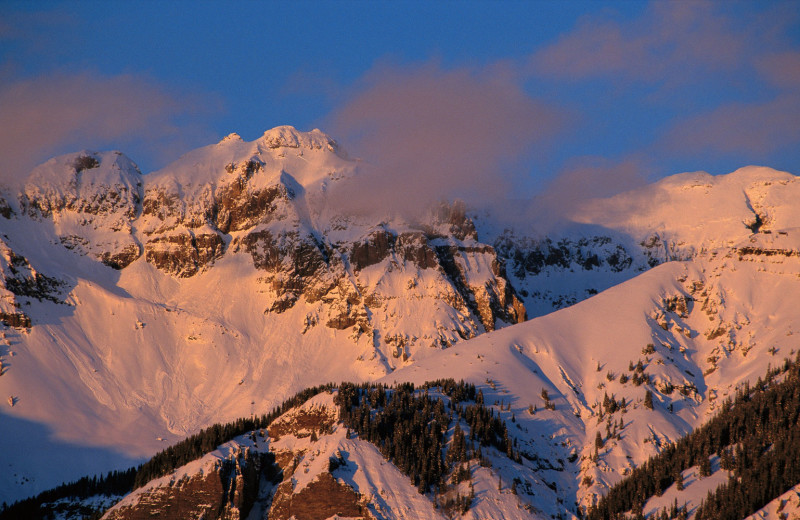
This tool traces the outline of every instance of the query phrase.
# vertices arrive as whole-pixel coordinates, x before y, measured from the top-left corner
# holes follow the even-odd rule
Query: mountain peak
[[[229,134],[220,141],[219,144],[221,144],[229,142],[242,142],[243,140],[239,134],[234,132]]]
[[[314,129],[309,132],[302,132],[291,126],[286,125],[276,127],[266,131],[260,140],[262,142],[272,149],[279,148],[297,148],[320,149],[337,152],[338,148],[336,141],[318,129]]]
[[[704,171],[680,173],[663,178],[653,185],[663,188],[682,190],[700,186],[717,186],[734,185],[744,187],[755,183],[789,181],[796,179],[795,175],[768,167],[750,165],[738,169],[730,173],[718,175],[712,175]]]

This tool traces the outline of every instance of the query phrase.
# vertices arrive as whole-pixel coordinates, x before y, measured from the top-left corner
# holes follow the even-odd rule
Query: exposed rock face
[[[403,261],[412,263],[421,269],[428,269],[435,268],[438,264],[437,256],[433,248],[429,245],[425,235],[421,232],[404,232],[399,235],[396,244],[396,250],[398,254]]]
[[[221,236],[215,233],[203,233],[197,234],[188,230],[176,235],[159,236],[148,241],[145,245],[145,259],[162,271],[182,277],[193,276],[205,266],[222,256],[225,245]]]
[[[364,498],[350,487],[334,478],[330,472],[331,464],[324,464],[321,472],[301,488],[297,484],[297,473],[308,471],[306,464],[323,455],[314,445],[318,437],[332,434],[337,426],[337,411],[328,402],[328,406],[311,406],[307,404],[291,411],[271,424],[268,429],[268,434],[276,449],[276,461],[282,470],[283,479],[274,492],[268,517],[269,520],[288,520],[292,518],[307,520],[324,520],[333,516],[372,519]],[[287,441],[288,445],[295,446],[290,450],[281,449],[281,439]]]
[[[277,203],[280,199],[285,201],[289,198],[286,188],[281,185],[272,186],[264,189],[248,192],[239,185],[232,185],[218,195],[216,202],[216,214],[215,223],[217,228],[223,233],[246,230],[257,224],[267,221],[277,211]]]
[[[354,243],[351,249],[350,256],[350,263],[355,271],[359,271],[364,268],[378,263],[385,259],[394,249],[397,237],[384,229],[379,229],[370,234],[365,240]]]
[[[199,472],[193,475],[185,475],[177,481],[171,480],[141,493],[137,502],[131,505],[123,505],[110,511],[105,517],[110,520],[141,520],[154,518],[182,520],[188,518],[201,518],[209,520],[239,520],[247,517],[257,496],[261,478],[271,467],[271,457],[267,454],[251,453],[245,450],[237,456],[218,462],[209,470]]]
[[[311,150],[323,150],[335,153],[338,155],[344,155],[334,140],[319,130],[315,129],[310,132],[300,133],[291,126],[280,126],[266,131],[261,140],[268,148],[273,149],[285,148],[296,149],[305,148]]]
[[[741,259],[749,255],[770,257],[775,256],[791,257],[793,256],[800,257],[800,250],[781,248],[766,248],[760,247],[746,246],[737,249],[740,260]]]
[[[2,216],[6,219],[9,219],[15,214],[13,210],[6,199],[0,193],[0,216]]]
[[[282,436],[290,435],[299,438],[305,438],[309,437],[316,432],[326,432],[331,430],[335,423],[334,416],[328,408],[322,407],[318,408],[301,408],[288,415],[278,419],[271,424],[267,430],[269,437],[275,441],[280,440]]]
[[[224,234],[249,229],[258,224],[264,224],[276,219],[285,218],[286,214],[279,211],[281,204],[288,202],[293,194],[280,182],[264,187],[252,187],[251,179],[262,170],[262,163],[255,159],[251,159],[241,164],[230,163],[223,168],[225,173],[219,184],[205,186],[196,198],[187,198],[182,196],[183,187],[175,182],[148,187],[144,195],[143,215],[150,225],[144,229],[147,234],[157,234],[173,230],[178,227],[196,228],[206,225]]]
[[[118,152],[97,153],[84,151],[78,154],[72,154],[54,158],[33,171],[17,199],[21,213],[35,220],[50,220],[59,239],[65,246],[81,254],[88,254],[116,269],[124,268],[141,255],[141,250],[133,234],[132,225],[141,213],[142,189],[142,177],[136,165],[129,159]]]
[[[135,243],[132,243],[125,246],[121,249],[114,252],[104,251],[99,258],[102,263],[114,269],[119,270],[123,269],[141,256],[141,249],[139,245]]]
[[[248,255],[269,297],[263,312],[286,313],[301,301],[315,307],[309,311],[306,330],[318,323],[337,331],[351,331],[353,339],[387,348],[393,356],[407,358],[415,344],[447,346],[460,339],[526,319],[525,309],[507,278],[503,263],[493,248],[481,242],[463,203],[438,203],[416,222],[398,219],[372,226],[369,218],[340,215],[324,208],[326,186],[352,174],[355,166],[329,137],[318,131],[303,133],[289,127],[278,127],[250,144],[233,135],[216,144],[193,152],[163,170],[143,177],[131,161],[118,153],[83,152],[57,158],[36,169],[19,198],[20,214],[53,227],[58,243],[78,254],[89,255],[113,269],[124,269],[140,258],[171,277],[186,278],[200,275],[227,255]],[[406,312],[397,301],[408,298],[425,300],[432,309],[444,302],[439,318],[424,331],[416,325],[391,329],[391,317]],[[397,338],[402,338],[403,352],[397,353]]]
[[[433,227],[431,230],[432,234],[439,233],[444,236],[451,235],[460,240],[463,240],[468,238],[477,240],[477,232],[474,224],[470,218],[466,215],[466,206],[462,201],[457,201],[451,204],[443,202],[433,209],[431,221]]]
[[[164,272],[182,277],[193,276],[212,264],[225,253],[226,238],[230,234],[253,229],[258,226],[286,219],[291,212],[290,203],[294,193],[284,183],[291,184],[291,180],[281,177],[278,181],[265,187],[253,186],[252,178],[261,172],[263,165],[256,157],[239,164],[231,163],[225,165],[223,177],[218,184],[205,186],[195,198],[182,197],[183,187],[175,183],[158,185],[148,188],[145,194],[143,206],[144,233],[150,237],[145,246],[145,259]],[[254,236],[250,236],[243,241],[248,252],[255,251],[253,244],[263,237],[264,231],[256,231]],[[268,239],[267,250],[273,244]]]
[[[566,269],[574,266],[589,271],[605,266],[612,271],[619,272],[632,267],[633,257],[621,244],[615,243],[610,237],[600,236],[581,238],[576,241],[566,238],[556,241],[548,238],[538,241],[517,239],[506,235],[501,237],[496,241],[495,246],[500,256],[507,260],[510,269],[518,279],[538,274],[548,267]]]
[[[17,254],[9,248],[4,248],[2,252],[2,262],[3,284],[6,289],[15,295],[40,300],[47,300],[57,303],[62,303],[60,288],[65,284],[57,279],[49,277],[36,271],[25,257]]]
[[[10,327],[17,328],[30,328],[32,325],[31,319],[26,314],[22,312],[12,313],[0,312],[0,322]]]
[[[358,271],[382,261],[391,255],[395,255],[399,261],[408,262],[420,269],[427,269],[436,268],[439,264],[436,253],[429,243],[431,237],[420,231],[408,231],[397,234],[382,228],[372,232],[362,240],[354,242],[349,253],[349,261],[354,271]]]
[[[309,302],[316,302],[334,286],[329,277],[324,275],[331,267],[328,257],[321,244],[310,234],[302,236],[297,231],[281,232],[276,236],[269,230],[253,231],[241,239],[241,246],[251,255],[254,267],[268,273],[267,281],[277,298],[269,311],[282,312],[293,306],[297,299],[304,295]]]
[[[480,320],[486,330],[491,331],[495,329],[497,319],[508,323],[519,323],[525,321],[526,317],[524,306],[514,293],[513,289],[505,278],[505,271],[502,263],[497,260],[494,250],[489,246],[467,247],[440,246],[435,249],[439,263],[444,271],[453,282],[454,286],[469,308]],[[466,268],[467,263],[464,259],[471,254],[484,254],[493,257],[491,264],[493,276],[488,279],[481,285],[469,283]]]
[[[276,419],[266,428],[253,431],[226,443],[199,459],[177,469],[170,475],[153,480],[116,503],[102,518],[109,520],[125,520],[202,518],[209,520],[241,520],[250,517],[268,520],[323,520],[334,517],[373,519],[367,499],[341,479],[336,478],[330,473],[340,465],[348,465],[337,446],[346,439],[343,429],[337,418],[338,412],[330,395],[321,394],[292,409]]]
[[[24,312],[20,310],[23,302],[32,300],[47,301],[55,303],[64,303],[64,290],[68,284],[56,278],[48,276],[36,270],[25,257],[16,253],[0,240],[0,321],[9,327],[24,328],[30,328],[32,324],[31,318]]]
[[[64,156],[50,161],[33,174],[20,198],[20,204],[25,213],[34,218],[46,218],[65,210],[95,216],[105,216],[119,214],[130,220],[136,217],[139,212],[141,197],[141,180],[137,178],[138,170],[129,160],[120,154],[98,154],[90,152],[83,152],[74,156]],[[66,170],[72,172],[66,179],[60,178],[58,183],[49,182],[47,167],[58,167],[64,160],[70,165]],[[102,162],[105,168],[100,168]]]
[[[369,519],[373,518],[366,507],[362,503],[362,497],[350,487],[339,482],[329,473],[323,473],[317,478],[296,494],[291,493],[291,483],[285,482],[279,487],[274,499],[272,508],[269,515],[269,520],[288,520],[292,518],[307,520],[325,520],[336,515],[340,517]]]

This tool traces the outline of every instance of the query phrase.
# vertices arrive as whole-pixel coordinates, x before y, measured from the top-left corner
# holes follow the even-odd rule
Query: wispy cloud
[[[28,62],[58,64],[69,60],[69,53],[73,44],[81,39],[82,30],[90,30],[85,21],[80,19],[63,7],[51,9],[17,10],[11,9],[0,14],[0,40],[3,44],[0,48],[0,58],[7,62],[15,62],[15,66],[24,67]],[[66,27],[70,31],[63,31]]]
[[[626,82],[656,83],[675,76],[691,82],[692,74],[737,67],[742,54],[746,49],[746,43],[724,14],[719,12],[718,3],[696,2],[652,2],[639,18],[621,20],[606,13],[583,18],[574,30],[564,35],[556,42],[532,55],[529,64],[531,73],[567,80],[580,80],[604,77]]]
[[[640,15],[629,17],[610,11],[585,17],[569,32],[550,45],[532,54],[526,70],[533,76],[562,84],[594,84],[598,81],[608,82],[627,105],[619,108],[630,115],[634,104],[641,113],[652,113],[651,132],[654,140],[642,150],[667,161],[691,157],[709,161],[725,157],[736,161],[769,163],[771,153],[800,145],[800,51],[791,36],[799,16],[788,4],[776,4],[758,9],[752,4],[686,1],[682,2],[650,2]],[[597,100],[606,100],[601,93]]]
[[[727,103],[710,112],[691,117],[678,122],[667,132],[661,144],[673,153],[685,153],[717,155],[722,154],[744,155],[751,157],[761,157],[790,145],[800,144],[800,95],[783,95],[764,103]]]
[[[533,157],[547,156],[549,147],[570,147],[585,156],[555,164],[558,171],[544,173],[553,180],[543,189],[526,218],[542,222],[563,217],[576,206],[593,197],[608,196],[642,185],[655,174],[678,173],[663,166],[697,157],[732,157],[746,162],[800,142],[797,87],[800,83],[799,58],[787,36],[792,25],[784,8],[757,10],[754,17],[745,17],[718,3],[694,1],[690,2],[652,2],[632,17],[607,11],[582,18],[575,27],[545,47],[516,62],[496,62],[481,68],[444,68],[436,61],[413,65],[382,64],[371,69],[323,126],[363,158],[363,176],[341,190],[339,204],[353,206],[354,199],[373,208],[416,211],[434,199],[459,197],[478,204],[507,197],[521,177],[532,174]],[[561,86],[578,86],[582,95],[535,97],[529,85],[544,81],[552,94]],[[642,137],[615,140],[607,135],[624,127],[643,131]]]
[[[505,215],[509,222],[517,221],[517,225],[534,224],[538,232],[545,232],[573,220],[576,216],[575,212],[582,206],[593,199],[609,197],[645,185],[653,180],[650,175],[651,167],[642,156],[629,156],[616,161],[597,156],[586,156],[572,159],[565,166],[544,188],[531,202],[524,213]]]
[[[763,76],[777,87],[790,90],[800,91],[800,50],[778,52],[764,56],[757,64],[758,69]]]
[[[353,151],[363,158],[362,174],[356,184],[343,188],[341,204],[354,199],[353,189],[359,193],[358,199],[371,207],[357,208],[363,211],[375,209],[413,213],[434,200],[457,197],[473,202],[504,196],[516,176],[522,173],[520,161],[528,157],[556,135],[565,122],[564,114],[534,99],[524,91],[516,75],[500,64],[480,69],[461,68],[445,70],[435,61],[416,66],[378,65],[366,76],[346,103],[333,113],[328,127]]]
[[[209,139],[209,133],[202,124],[190,125],[182,118],[197,121],[209,113],[209,104],[195,96],[172,92],[155,82],[132,75],[106,76],[87,72],[76,74],[55,74],[10,82],[0,86],[0,145],[0,178],[8,182],[25,175],[32,167],[56,154],[77,149],[129,145],[157,161],[183,150],[189,145],[205,144]]]

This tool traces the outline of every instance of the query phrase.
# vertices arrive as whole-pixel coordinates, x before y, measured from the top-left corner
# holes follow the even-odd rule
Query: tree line
[[[427,493],[433,487],[443,491],[447,475],[462,468],[462,464],[476,457],[485,463],[481,447],[491,446],[519,462],[520,454],[515,450],[504,421],[491,408],[484,406],[482,393],[472,384],[447,379],[426,383],[418,391],[412,383],[404,383],[389,387],[385,385],[343,383],[334,399],[340,410],[340,420],[362,438],[374,444],[386,458],[408,476],[421,493]],[[446,434],[455,420],[452,437],[447,443]],[[469,427],[467,435],[461,427],[462,420]],[[432,390],[446,397],[431,395]]]
[[[215,424],[163,450],[141,465],[122,471],[114,471],[102,476],[84,477],[74,482],[64,484],[43,492],[36,496],[3,506],[0,510],[0,520],[12,520],[22,518],[34,520],[50,518],[56,509],[54,502],[68,498],[80,500],[99,495],[113,496],[126,494],[156,478],[167,475],[178,468],[211,452],[218,446],[248,432],[267,427],[277,418],[292,408],[301,405],[316,394],[336,388],[333,382],[325,385],[308,388],[288,399],[267,414],[248,418],[241,418],[225,424]],[[90,512],[85,516],[92,516]]]
[[[433,486],[444,490],[446,477],[451,473],[462,481],[470,474],[464,464],[475,458],[488,465],[481,448],[491,446],[518,462],[522,460],[510,436],[504,420],[490,407],[484,405],[482,392],[471,384],[448,378],[427,383],[417,388],[409,382],[390,387],[383,385],[342,383],[334,400],[340,408],[340,420],[351,430],[378,447],[382,454],[408,476],[423,494]],[[336,389],[336,385],[331,383],[302,390],[267,414],[213,425],[163,450],[139,466],[98,476],[85,477],[9,505],[4,504],[0,512],[0,520],[24,518],[33,520],[50,518],[62,508],[80,509],[83,518],[99,518],[105,512],[74,503],[97,495],[114,496],[125,495],[155,479],[169,474],[185,464],[198,459],[236,437],[255,430],[267,428],[275,419],[319,393]],[[469,507],[470,497],[460,497],[459,509],[466,511]],[[73,499],[73,505],[55,504],[61,499]],[[455,420],[453,433],[448,443],[447,433]]]
[[[650,459],[613,487],[587,514],[588,520],[610,520],[624,518],[627,513],[633,513],[635,518],[643,518],[642,507],[651,496],[659,496],[674,483],[682,489],[681,471],[698,465],[701,478],[710,474],[709,456],[719,455],[721,468],[732,472],[729,481],[712,492],[695,511],[695,520],[720,519],[738,520],[753,513],[800,482],[800,466],[792,462],[800,459],[800,352],[795,362],[785,361],[781,367],[772,369],[752,387],[747,383],[738,389],[734,398],[723,402],[720,412],[705,424]],[[657,518],[678,518],[687,514],[678,507],[674,516],[659,511]],[[784,375],[780,382],[776,376]]]

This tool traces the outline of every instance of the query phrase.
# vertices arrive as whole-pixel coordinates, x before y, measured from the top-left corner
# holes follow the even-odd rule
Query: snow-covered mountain
[[[477,515],[492,503],[519,504],[521,517],[576,512],[663,446],[701,424],[739,384],[756,379],[798,349],[800,287],[800,181],[791,174],[751,166],[717,178],[703,173],[680,174],[638,190],[582,205],[557,235],[543,236],[535,227],[506,229],[456,203],[444,203],[417,217],[349,215],[327,204],[326,192],[358,178],[360,165],[325,134],[279,127],[250,143],[233,134],[216,144],[191,152],[160,171],[142,175],[132,160],[117,152],[82,152],[52,159],[4,194],[0,209],[2,360],[0,391],[9,404],[1,411],[0,431],[9,444],[1,457],[0,496],[7,502],[89,473],[123,468],[210,424],[265,412],[302,388],[330,381],[423,382],[446,377],[476,383],[528,457],[476,471]],[[358,493],[377,500],[390,474],[377,474],[368,448],[352,448],[370,476],[358,482]],[[391,499],[415,511],[432,507],[431,496],[415,496],[412,488]],[[489,492],[491,478],[512,482],[515,476],[526,481],[514,497]],[[653,395],[653,409],[643,405],[647,390]]]

